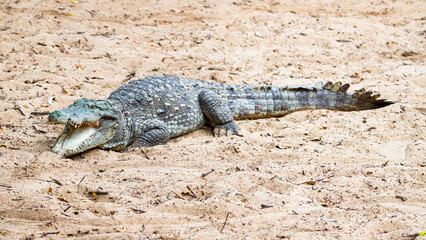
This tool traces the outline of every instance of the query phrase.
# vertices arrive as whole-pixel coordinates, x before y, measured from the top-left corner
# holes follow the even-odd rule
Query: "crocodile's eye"
[[[96,102],[95,105],[96,107],[102,110],[108,110],[108,105],[104,103],[100,102]]]

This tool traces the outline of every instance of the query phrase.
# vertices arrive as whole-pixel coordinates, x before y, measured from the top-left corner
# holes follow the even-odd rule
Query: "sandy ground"
[[[426,1],[303,1],[215,0],[194,1],[22,0],[1,0],[0,8],[0,239],[54,239],[70,237],[85,239],[136,239],[140,238],[207,239],[411,239],[426,227],[425,127],[426,123],[426,67],[425,63],[426,29]],[[318,81],[341,81],[352,84],[350,91],[363,87],[381,92],[382,97],[399,102],[383,109],[360,112],[304,111],[281,118],[237,122],[244,137],[213,138],[208,128],[172,140],[166,145],[149,148],[130,148],[121,153],[95,149],[71,158],[61,158],[48,150],[64,126],[47,124],[47,116],[32,116],[33,111],[45,112],[63,108],[82,97],[104,99],[114,89],[130,80],[154,74],[179,75],[202,80],[232,83],[271,83],[276,85],[314,83]]]

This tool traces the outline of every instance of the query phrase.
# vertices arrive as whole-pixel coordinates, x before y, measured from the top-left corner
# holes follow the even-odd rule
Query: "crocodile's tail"
[[[384,99],[379,99],[380,94],[367,91],[363,88],[356,91],[352,94],[347,93],[349,84],[327,82],[325,85],[318,83],[314,85],[294,86],[283,86],[279,87],[275,86],[235,85],[227,85],[227,93],[225,97],[228,99],[229,107],[233,113],[234,119],[251,119],[283,116],[291,112],[308,109],[327,109],[343,111],[359,111],[380,108],[395,103]]]

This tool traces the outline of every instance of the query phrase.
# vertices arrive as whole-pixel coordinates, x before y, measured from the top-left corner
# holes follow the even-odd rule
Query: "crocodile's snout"
[[[51,112],[48,117],[48,121],[50,122],[54,122],[59,120],[59,119],[62,115],[60,111],[58,110]]]

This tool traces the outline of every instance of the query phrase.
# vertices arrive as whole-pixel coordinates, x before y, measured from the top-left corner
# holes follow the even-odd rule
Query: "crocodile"
[[[283,86],[261,85],[244,85],[224,84],[190,79],[186,77],[155,75],[132,81],[113,91],[106,100],[92,100],[85,98],[77,100],[71,105],[64,109],[51,112],[48,117],[49,122],[66,124],[63,132],[57,139],[51,151],[65,157],[74,155],[96,147],[120,151],[133,144],[141,146],[153,146],[167,143],[169,139],[177,137],[205,126],[213,126],[213,135],[218,136],[226,134],[239,134],[235,120],[280,117],[295,111],[311,109],[327,109],[345,111],[359,111],[380,108],[394,103],[380,98],[380,94],[362,89],[356,91],[352,94],[347,93],[350,84],[335,83],[329,82],[304,85],[289,85]]]

